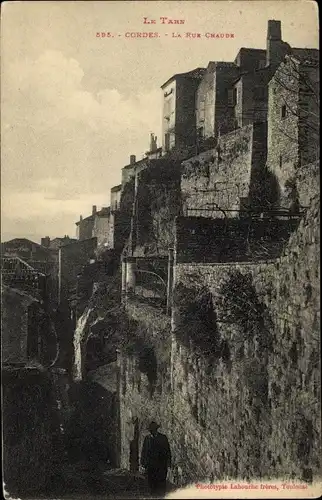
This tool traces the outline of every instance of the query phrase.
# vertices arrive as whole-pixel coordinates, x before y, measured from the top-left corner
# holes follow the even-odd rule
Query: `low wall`
[[[203,217],[177,217],[176,222],[176,246],[177,262],[224,262],[255,261],[279,256],[288,240],[291,233],[298,225],[300,219],[296,218],[287,220],[267,219],[210,219]]]

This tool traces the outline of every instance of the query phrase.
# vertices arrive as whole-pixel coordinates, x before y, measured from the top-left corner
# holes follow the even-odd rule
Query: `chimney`
[[[92,215],[95,215],[97,211],[97,207],[98,206],[94,205],[92,207]]]
[[[43,238],[41,238],[41,246],[43,246],[47,248],[50,246],[50,238],[51,237],[47,236]]]
[[[136,156],[134,155],[130,155],[130,165],[132,165],[136,163]]]
[[[281,35],[281,21],[271,20],[269,20],[268,23],[267,40],[271,40],[280,41],[282,40]]]
[[[84,220],[83,219],[83,216],[81,214],[80,216],[80,221]]]
[[[151,133],[150,136],[150,152],[155,152],[157,149],[157,137],[153,134],[155,133]]]
[[[281,28],[281,21],[273,20],[269,20],[268,23],[267,35],[266,58],[266,66],[273,65],[277,65],[281,63],[285,55],[288,51],[289,46],[282,41]]]

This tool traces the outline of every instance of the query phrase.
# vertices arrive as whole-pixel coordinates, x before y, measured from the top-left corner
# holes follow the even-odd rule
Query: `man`
[[[151,496],[161,498],[165,496],[166,490],[166,479],[168,467],[171,467],[171,455],[169,443],[167,437],[163,434],[158,432],[159,425],[156,422],[152,421],[149,426],[150,435],[145,437],[142,449],[141,458],[141,465],[146,469]]]

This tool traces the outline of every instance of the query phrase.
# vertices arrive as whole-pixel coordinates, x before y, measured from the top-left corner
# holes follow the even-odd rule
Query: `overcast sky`
[[[75,223],[80,214],[89,215],[94,204],[99,207],[108,205],[110,188],[121,182],[121,168],[128,163],[129,155],[136,154],[139,159],[148,148],[150,131],[161,137],[161,84],[174,74],[198,67],[206,67],[210,60],[233,60],[240,47],[265,48],[268,19],[281,19],[283,39],[295,47],[318,47],[318,14],[315,2],[293,1],[256,1],[242,2],[232,1],[173,2],[157,1],[140,2],[126,1],[43,2],[39,1],[7,2],[2,7],[2,241],[17,237],[26,237],[38,242],[42,236],[75,236]],[[210,33],[222,32],[235,34],[231,39],[184,39],[185,32]],[[162,16],[174,19],[185,19],[185,25],[143,25],[143,16],[158,20]],[[159,38],[137,39],[123,36],[128,32],[154,31],[160,34]],[[96,32],[111,32],[115,38],[97,38]],[[172,32],[181,33],[183,38],[172,38]]]

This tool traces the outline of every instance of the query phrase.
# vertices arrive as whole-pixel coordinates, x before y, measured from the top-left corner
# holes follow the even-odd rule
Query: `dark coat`
[[[166,470],[171,464],[171,455],[169,443],[167,437],[163,434],[158,432],[155,436],[149,435],[145,437],[142,449],[141,458],[141,465],[148,469]]]

